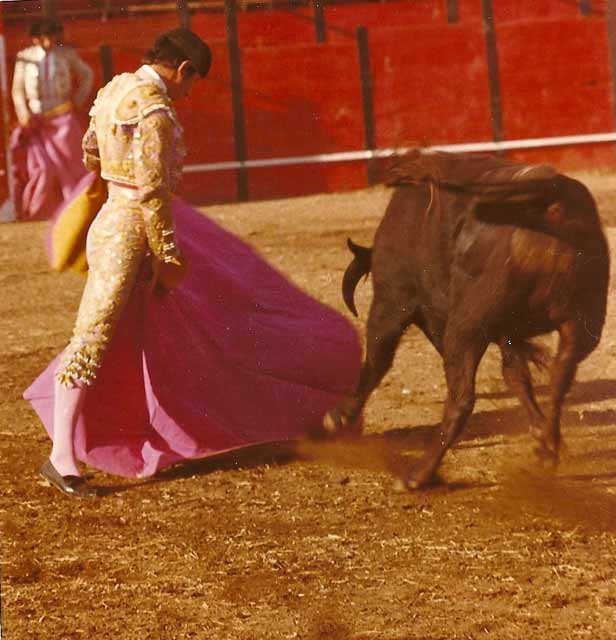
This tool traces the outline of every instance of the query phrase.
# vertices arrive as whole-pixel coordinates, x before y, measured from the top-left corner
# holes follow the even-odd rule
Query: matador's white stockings
[[[79,476],[80,474],[74,452],[74,434],[78,416],[81,410],[86,390],[84,383],[76,382],[76,386],[68,388],[56,380],[54,387],[54,412],[53,443],[50,461],[58,472],[63,476],[72,475]]]

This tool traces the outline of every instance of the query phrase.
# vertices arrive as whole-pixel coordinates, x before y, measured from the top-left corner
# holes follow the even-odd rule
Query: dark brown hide
[[[419,327],[442,356],[448,389],[442,423],[430,447],[404,480],[411,489],[430,484],[444,454],[460,434],[474,406],[475,370],[491,341],[501,348],[504,380],[520,400],[529,417],[531,433],[539,440],[539,454],[557,460],[560,441],[560,417],[563,400],[574,378],[578,363],[598,345],[605,317],[609,272],[608,248],[592,196],[582,184],[547,167],[517,166],[489,156],[473,157],[438,153],[426,155],[416,154],[400,166],[392,184],[395,188],[384,216],[376,232],[372,250],[348,243],[355,256],[344,276],[343,295],[348,307],[355,313],[353,292],[360,277],[372,271],[374,295],[367,320],[366,355],[356,393],[327,415],[324,424],[329,431],[341,431],[355,423],[369,397],[390,367],[402,333],[413,323]],[[542,351],[527,340],[554,330],[559,332],[558,350],[550,365],[550,393],[545,414],[535,400],[528,361],[542,361]]]

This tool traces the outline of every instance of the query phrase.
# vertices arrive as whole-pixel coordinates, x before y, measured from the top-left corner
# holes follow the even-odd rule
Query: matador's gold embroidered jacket
[[[84,163],[89,170],[99,171],[104,180],[137,188],[139,203],[143,211],[148,244],[153,254],[162,262],[180,264],[179,251],[175,241],[171,204],[172,194],[181,176],[184,155],[183,131],[162,80],[150,66],[144,65],[135,74],[125,73],[117,76],[99,92],[90,113],[90,124],[83,141]]]

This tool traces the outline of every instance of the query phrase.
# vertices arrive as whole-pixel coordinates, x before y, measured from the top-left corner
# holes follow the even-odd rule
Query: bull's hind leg
[[[375,286],[375,295],[368,315],[366,338],[366,354],[357,388],[354,394],[346,399],[336,408],[329,411],[325,416],[323,425],[326,432],[332,434],[351,428],[357,421],[368,398],[390,368],[392,364],[396,349],[404,332],[411,323],[415,307],[403,306],[399,300],[395,301],[380,295]]]
[[[488,340],[480,329],[472,333],[448,328],[445,336],[443,357],[448,391],[442,422],[427,451],[419,462],[411,470],[406,479],[406,486],[411,489],[418,489],[429,485],[433,482],[436,471],[444,455],[461,433],[474,407],[475,401],[475,378],[478,365],[488,345]]]
[[[547,419],[544,423],[543,429],[532,432],[539,442],[540,446],[538,453],[541,457],[547,457],[554,460],[558,460],[561,437],[560,423],[563,403],[574,379],[578,365],[585,357],[591,353],[598,343],[598,337],[589,333],[582,322],[578,320],[570,320],[559,327],[559,342],[558,349],[550,370],[550,392]]]
[[[528,415],[532,432],[543,429],[545,422],[545,417],[536,400],[533,388],[531,375],[528,364],[527,353],[524,345],[513,341],[509,338],[502,338],[499,342],[502,358],[502,372],[504,380],[508,387],[516,396]]]

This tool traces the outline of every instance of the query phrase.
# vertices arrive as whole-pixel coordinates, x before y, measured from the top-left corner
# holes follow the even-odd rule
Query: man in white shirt
[[[93,72],[72,47],[61,44],[62,26],[57,20],[45,19],[35,23],[30,30],[33,44],[18,53],[13,77],[12,96],[15,110],[20,126],[13,132],[11,142],[13,165],[12,180],[17,218],[30,220],[49,218],[68,196],[86,173],[81,157],[81,141],[83,129],[75,113],[75,108],[83,107],[92,90]]]

